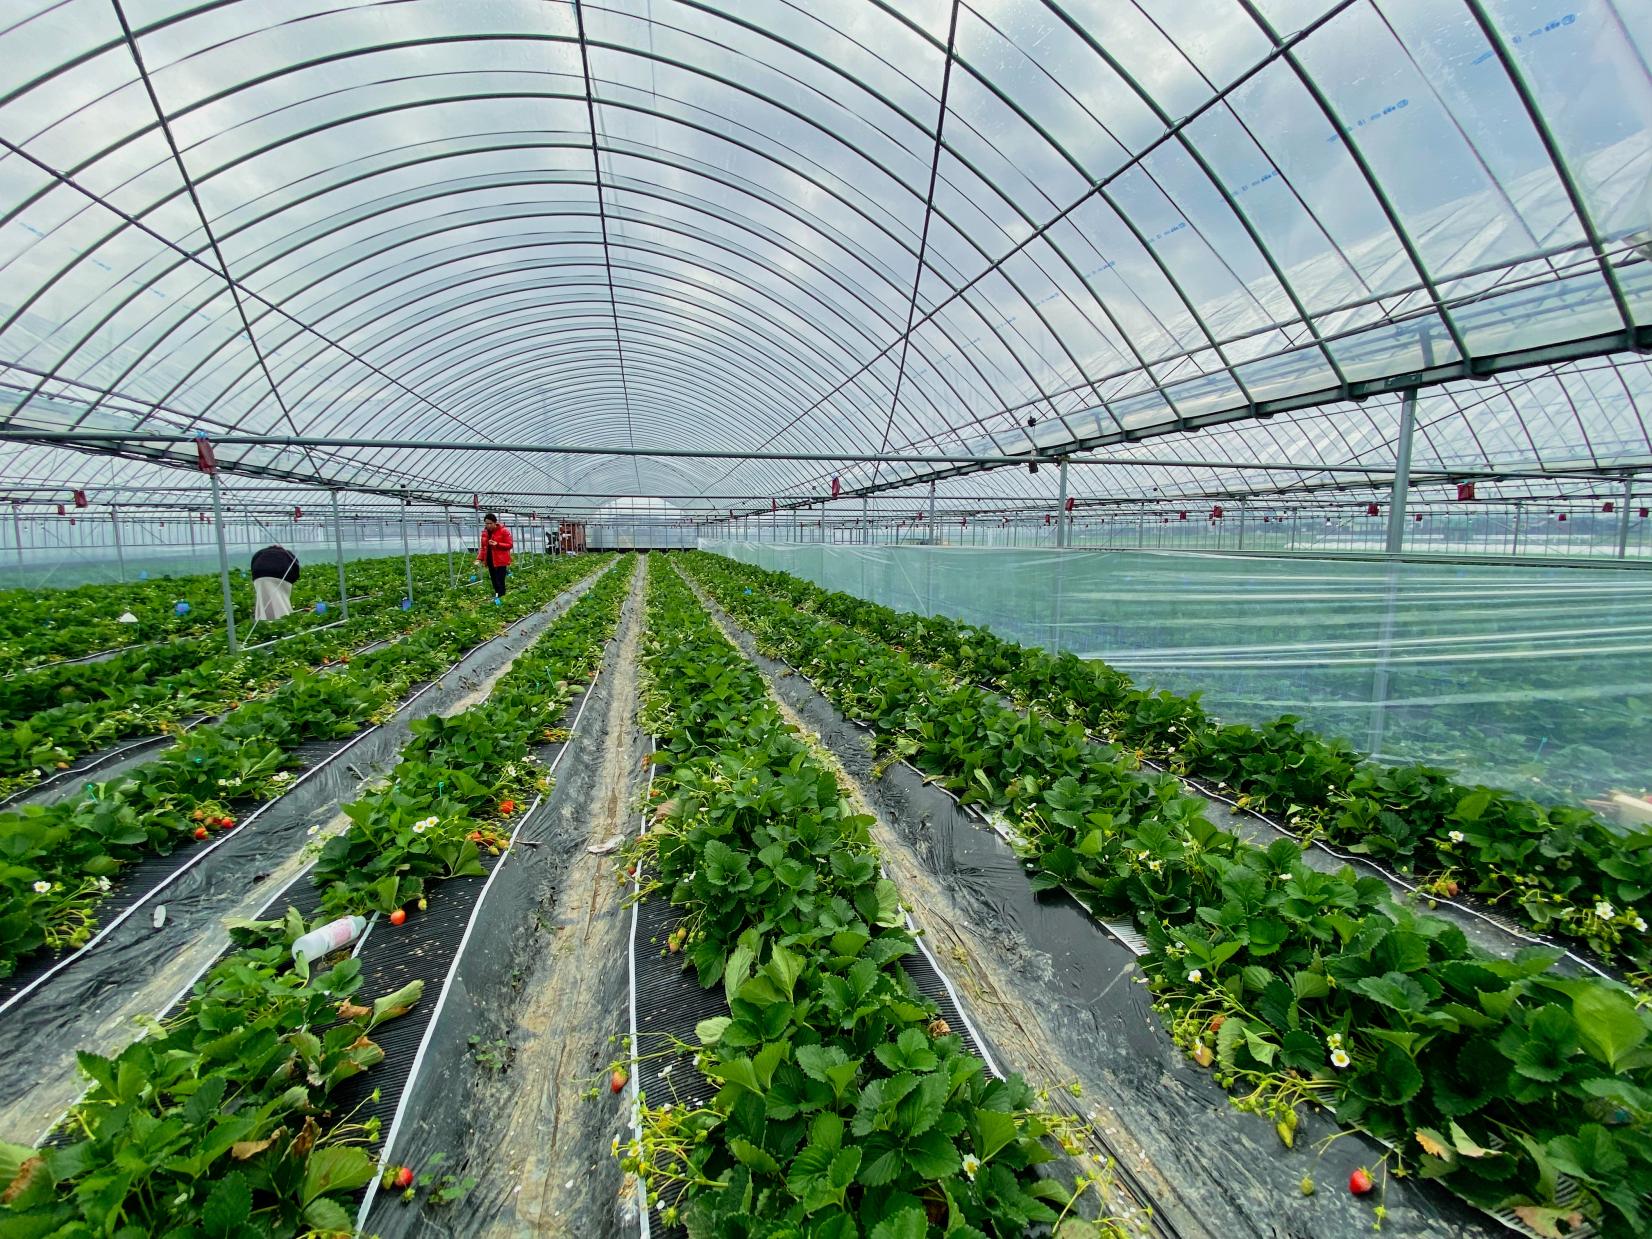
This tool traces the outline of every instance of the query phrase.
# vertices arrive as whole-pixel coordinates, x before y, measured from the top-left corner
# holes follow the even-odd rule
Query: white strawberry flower
[[[1192,983],[1197,984],[1202,981],[1202,970],[1196,968],[1188,972],[1187,977],[1188,981]]]
[[[34,882],[32,888],[36,894],[48,894],[53,888],[53,884],[48,881],[42,880]]]
[[[1466,840],[1463,832],[1459,830],[1453,830],[1448,833],[1448,838],[1454,843],[1462,843]]]
[[[1594,911],[1596,916],[1603,920],[1610,920],[1614,918],[1616,914],[1616,910],[1610,902],[1602,900],[1596,903]]]
[[[977,1172],[981,1164],[980,1159],[972,1154],[967,1154],[962,1158],[963,1170],[968,1179],[974,1181]]]
[[[1330,1059],[1333,1066],[1338,1069],[1346,1069],[1351,1063],[1351,1058],[1345,1050],[1339,1048],[1332,1051]]]

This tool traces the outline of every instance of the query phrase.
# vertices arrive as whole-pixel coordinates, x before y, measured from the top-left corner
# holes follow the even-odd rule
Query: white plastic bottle
[[[307,961],[314,961],[355,941],[366,928],[366,919],[358,915],[349,915],[335,920],[310,931],[294,941],[290,950],[295,961],[302,956]]]

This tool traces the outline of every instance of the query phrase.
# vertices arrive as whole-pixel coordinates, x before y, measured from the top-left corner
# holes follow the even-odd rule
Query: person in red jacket
[[[506,570],[511,562],[512,536],[509,530],[502,525],[494,512],[484,515],[483,530],[477,559],[487,570],[497,600],[502,599],[506,586]]]

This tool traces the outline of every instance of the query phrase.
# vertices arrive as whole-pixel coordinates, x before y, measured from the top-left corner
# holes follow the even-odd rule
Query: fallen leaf
[[[1455,1151],[1438,1134],[1427,1128],[1421,1128],[1415,1134],[1416,1140],[1426,1153],[1448,1161],[1455,1160]]]
[[[269,1147],[280,1137],[285,1134],[285,1128],[277,1128],[269,1137],[258,1141],[240,1141],[232,1144],[230,1152],[235,1160],[247,1160]]]
[[[1580,1212],[1532,1205],[1514,1207],[1514,1214],[1532,1230],[1546,1239],[1562,1239],[1583,1224],[1584,1218]],[[1568,1231],[1560,1230],[1558,1224],[1563,1221],[1567,1224]]]

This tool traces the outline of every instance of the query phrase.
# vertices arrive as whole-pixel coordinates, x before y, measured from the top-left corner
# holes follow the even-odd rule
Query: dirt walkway
[[[626,988],[625,953],[630,920],[610,853],[591,853],[634,827],[633,798],[643,747],[635,723],[644,572],[638,573],[608,677],[606,736],[585,822],[561,842],[570,859],[548,920],[549,941],[524,977],[520,995],[511,1013],[515,1026],[512,1068],[499,1075],[487,1098],[467,1103],[478,1117],[471,1142],[471,1163],[482,1150],[490,1158],[487,1175],[463,1205],[467,1218],[454,1218],[451,1233],[469,1236],[596,1235],[618,1232],[620,1172],[608,1149],[625,1116],[622,1104],[604,1089],[596,1101],[582,1098],[621,1047],[609,1039],[622,1030]]]

